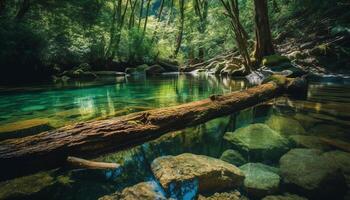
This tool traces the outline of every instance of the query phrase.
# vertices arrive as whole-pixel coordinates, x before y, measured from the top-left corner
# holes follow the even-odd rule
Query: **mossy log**
[[[225,95],[219,95],[206,99],[177,106],[157,109],[135,113],[110,119],[81,123],[64,127],[56,130],[48,131],[35,135],[22,138],[11,139],[0,142],[0,164],[1,168],[4,173],[0,173],[0,181],[14,177],[23,175],[41,170],[54,168],[62,166],[65,162],[68,156],[73,156],[91,158],[98,156],[104,153],[112,152],[123,148],[136,145],[148,140],[153,139],[168,132],[203,123],[209,120],[236,112],[272,98],[283,93],[286,85],[278,84],[274,82],[270,82],[246,90]]]

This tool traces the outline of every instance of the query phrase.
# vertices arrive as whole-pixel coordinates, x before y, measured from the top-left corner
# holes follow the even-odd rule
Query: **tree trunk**
[[[182,43],[184,24],[184,4],[185,4],[184,0],[179,0],[180,10],[180,21],[179,30],[176,40],[176,45],[174,53],[174,57],[176,58],[178,54]]]
[[[99,156],[103,153],[113,152],[116,150],[135,145],[145,141],[153,139],[161,135],[171,131],[178,130],[191,126],[197,125],[218,117],[227,115],[252,106],[281,94],[284,90],[284,86],[271,82],[248,89],[244,91],[231,93],[226,95],[214,95],[207,99],[176,106],[151,110],[105,120],[86,122],[68,126],[56,130],[44,132],[40,134],[27,137],[7,140],[0,142],[0,164],[2,171],[7,173],[0,173],[0,180],[4,180],[10,178],[35,172],[41,170],[55,168],[61,166],[65,163],[68,156],[80,156],[88,158]]]
[[[28,11],[30,7],[30,0],[23,0],[21,4],[20,5],[19,9],[16,16],[16,20],[21,20]]]
[[[138,28],[139,30],[141,27],[141,22],[143,14],[144,0],[141,0],[140,11],[139,15]]]
[[[270,27],[269,22],[268,13],[267,0],[254,0],[255,10],[255,16],[256,32],[255,30],[256,40],[255,45],[254,56],[257,62],[260,63],[263,57],[266,56],[274,54],[274,48],[272,42]]]

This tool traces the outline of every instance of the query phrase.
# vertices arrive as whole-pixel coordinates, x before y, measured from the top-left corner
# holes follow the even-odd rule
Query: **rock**
[[[271,195],[267,196],[261,200],[308,200],[308,199],[294,194],[290,194],[286,193],[288,194],[280,195],[273,196]]]
[[[163,73],[166,71],[162,66],[158,65],[155,65],[151,66],[145,69],[146,76],[147,75],[155,75]]]
[[[297,59],[301,59],[305,57],[305,55],[300,51],[294,51],[290,53],[287,55],[288,58],[292,60]]]
[[[323,155],[322,151],[314,149],[292,149],[280,159],[280,167],[281,173],[287,188],[291,191],[302,194],[313,199],[340,199],[345,195],[346,187],[345,179],[339,168],[329,161],[327,157]]]
[[[224,135],[224,139],[229,142],[232,146],[245,156],[249,156],[251,161],[260,161],[271,160],[269,161],[277,160],[285,153],[290,149],[290,144],[289,140],[282,136],[277,132],[273,130],[264,124],[253,124],[246,127],[240,128],[233,132],[228,132]]]
[[[262,63],[264,66],[268,66],[269,67],[279,65],[283,63],[288,63],[291,61],[287,58],[289,57],[277,55],[270,55],[272,56],[267,56],[263,58]]]
[[[280,177],[278,174],[274,173],[274,171],[278,171],[278,169],[272,169],[274,168],[260,163],[249,163],[240,167],[240,168],[244,173],[245,174],[244,187],[247,192],[249,196],[256,198],[261,198],[267,195],[276,193],[279,189],[280,181]]]
[[[142,64],[144,65],[140,65],[134,68],[126,68],[125,71],[126,74],[137,75],[143,75],[145,74],[145,70],[150,67],[146,64]]]
[[[123,72],[109,71],[93,71],[93,73],[97,75],[99,77],[113,77],[120,76],[124,76],[127,74]]]
[[[0,185],[0,199],[27,199],[27,197],[34,194],[39,192],[55,183],[55,178],[48,173],[44,172],[41,173],[39,173],[32,175],[24,177],[17,178],[9,181],[1,182]]]
[[[186,153],[175,156],[166,156],[157,158],[152,162],[151,167],[154,175],[158,180],[167,194],[172,198],[179,199],[189,199],[194,198],[197,194],[197,192],[206,192],[218,191],[228,189],[233,189],[241,185],[244,179],[244,175],[240,169],[235,166],[215,158],[199,155]]]
[[[305,135],[306,133],[305,129],[304,129],[298,121],[294,119],[276,115],[271,115],[267,121],[265,123],[272,129],[278,132],[283,135]]]
[[[39,133],[45,131],[53,129],[53,126],[50,125],[50,120],[45,118],[37,118],[39,119],[34,119],[19,121],[11,123],[10,123],[0,126],[0,139],[5,139],[28,136]]]
[[[290,140],[294,142],[297,148],[306,148],[324,150],[330,150],[331,148],[323,142],[321,141],[319,137],[314,136],[298,135],[292,135],[291,137],[290,135]]]
[[[143,182],[124,189],[120,194],[118,193],[110,195],[109,195],[99,198],[99,200],[136,200],[140,199],[145,200],[165,200],[168,198],[165,198],[161,188],[157,184],[156,182]]]
[[[338,151],[332,151],[324,153],[323,157],[324,156],[328,159],[334,164],[341,169],[344,174],[345,177],[348,185],[350,186],[350,153],[345,152],[336,150]]]
[[[220,158],[222,160],[231,164],[238,166],[240,166],[248,162],[246,160],[238,151],[230,149],[223,152],[223,153]]]
[[[247,198],[241,195],[239,191],[235,190],[237,191],[228,192],[218,193],[216,193],[212,195],[207,197],[200,195],[199,194],[198,200],[248,200]]]
[[[84,63],[80,64],[80,65],[73,68],[72,71],[78,71],[76,70],[86,71],[84,72],[89,71],[91,70],[91,66],[87,63]]]

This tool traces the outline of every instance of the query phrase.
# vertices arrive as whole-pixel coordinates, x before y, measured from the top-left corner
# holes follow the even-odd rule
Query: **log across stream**
[[[225,95],[214,95],[206,99],[177,106],[157,109],[135,113],[119,117],[103,120],[81,123],[27,137],[7,140],[0,142],[0,165],[3,172],[0,176],[0,180],[4,180],[42,170],[63,166],[68,156],[74,156],[86,158],[93,158],[105,153],[132,146],[157,137],[168,132],[185,128],[190,126],[197,125],[218,117],[227,115],[246,108],[275,97],[282,94],[285,90],[287,83],[277,84],[274,82],[269,82],[246,90]]]

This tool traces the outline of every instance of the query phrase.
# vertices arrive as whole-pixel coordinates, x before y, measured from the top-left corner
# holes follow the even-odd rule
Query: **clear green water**
[[[245,89],[247,84],[242,80],[217,79],[206,75],[187,75],[169,74],[158,78],[132,77],[120,78],[116,81],[111,80],[102,82],[86,83],[75,82],[64,86],[50,85],[44,85],[28,88],[2,88],[2,93],[0,89],[0,138],[9,138],[32,134],[51,128],[56,128],[69,124],[84,121],[123,115],[133,112],[141,111],[159,107],[171,106],[206,98],[213,94],[220,94]]]
[[[350,141],[350,84],[337,84],[329,82],[311,82],[309,86],[308,100],[295,100],[285,97],[281,97],[228,116],[219,118],[197,126],[166,134],[157,139],[132,148],[102,156],[96,160],[120,163],[122,168],[116,171],[86,170],[70,170],[62,169],[43,172],[30,176],[0,183],[0,198],[8,199],[15,197],[22,199],[94,199],[119,191],[128,186],[144,181],[154,180],[149,164],[157,157],[167,155],[176,155],[186,152],[205,155],[219,158],[224,151],[231,148],[223,138],[226,132],[231,132],[254,123],[264,123],[288,139],[292,135],[313,136],[317,138],[323,137],[349,145]],[[172,76],[146,80],[138,79],[119,84],[81,89],[43,92],[36,94],[21,94],[25,95],[37,95],[46,96],[42,93],[63,93],[70,100],[68,104],[78,106],[73,99],[90,96],[94,110],[102,116],[102,109],[110,111],[112,107],[123,108],[136,105],[153,107],[173,105],[194,100],[205,98],[214,93],[223,93],[244,89],[247,85],[240,81],[220,80],[204,76],[195,77],[189,76]],[[266,159],[259,161],[272,166],[279,167],[278,160]],[[337,151],[345,152],[347,148],[331,146],[322,150],[327,151]],[[113,106],[108,105],[107,93],[112,94]],[[288,192],[288,188],[283,191],[279,190],[277,194]],[[248,153],[247,162],[253,162]],[[302,148],[319,148],[307,145]],[[96,98],[99,94],[104,97]],[[346,183],[350,185],[350,178]],[[88,95],[88,91],[94,92]],[[47,113],[42,111],[43,116]]]

